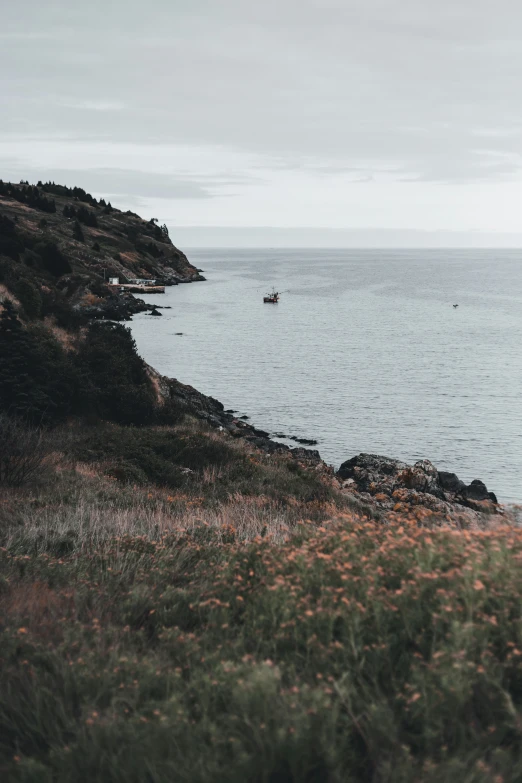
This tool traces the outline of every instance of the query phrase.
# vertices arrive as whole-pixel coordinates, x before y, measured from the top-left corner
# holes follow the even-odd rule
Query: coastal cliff
[[[85,319],[106,317],[115,320],[126,320],[135,312],[153,309],[139,300],[108,285],[109,278],[117,278],[122,283],[136,279],[154,279],[158,285],[175,285],[204,279],[183,253],[170,240],[166,226],[158,226],[155,219],[146,220],[131,211],[122,212],[103,199],[98,200],[80,188],[70,188],[50,183],[34,185],[0,182],[0,281],[12,295],[28,299],[35,301],[41,300],[40,311],[35,314],[59,315],[66,306]]]

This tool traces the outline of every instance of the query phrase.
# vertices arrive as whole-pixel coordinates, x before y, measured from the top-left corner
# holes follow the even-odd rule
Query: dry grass
[[[6,299],[12,302],[16,307],[20,307],[20,303],[18,299],[10,292],[4,284],[0,283],[0,309],[2,309],[2,302]]]
[[[3,530],[2,543],[10,548],[22,538],[26,547],[31,541],[36,550],[45,551],[57,541],[68,539],[76,552],[85,552],[111,538],[124,535],[143,536],[151,540],[165,534],[182,534],[204,527],[217,533],[218,539],[232,530],[239,541],[250,541],[261,535],[279,543],[288,540],[298,521],[319,514],[320,519],[324,519],[332,508],[297,504],[285,507],[265,496],[249,497],[236,493],[229,500],[206,506],[204,496],[153,488],[121,487],[118,483],[100,474],[98,466],[79,464],[73,469],[63,470],[50,487],[34,490],[29,497],[19,490],[5,490],[0,501],[0,526]]]
[[[385,526],[345,513],[321,525],[290,524],[291,536],[273,519],[275,538],[251,537],[270,504],[261,498],[242,514],[243,497],[233,498],[218,511],[169,512],[159,505],[185,503],[185,498],[160,499],[156,493],[135,503],[121,495],[118,510],[108,481],[94,497],[95,478],[64,479],[63,493],[74,493],[52,508],[36,510],[23,528],[11,532],[0,552],[0,770],[12,781],[164,783],[245,783],[345,783],[517,783],[522,773],[522,645],[520,608],[522,532],[514,528],[478,533],[448,529],[426,530],[407,517]],[[168,525],[181,522],[173,535]]]
[[[58,326],[54,317],[46,317],[43,322],[47,330],[53,334],[63,348],[68,351],[75,350],[78,342],[78,334],[75,335],[68,331]],[[83,334],[85,330],[80,330],[79,334]]]
[[[522,774],[522,618],[520,607],[522,530],[514,526],[479,532],[445,527],[426,510],[414,509],[410,516],[391,512],[383,524],[370,519],[363,506],[334,493],[315,498],[322,484],[314,473],[234,441],[226,452],[209,448],[224,437],[188,420],[175,429],[182,442],[208,456],[227,454],[230,462],[190,471],[180,487],[123,484],[106,475],[103,461],[83,462],[71,456],[82,431],[69,426],[50,435],[49,449],[61,457],[49,482],[0,494],[0,773],[17,783],[123,783],[222,783],[497,783],[518,783]],[[141,448],[163,447],[172,428],[153,428],[125,442],[138,460]],[[117,442],[123,430],[116,427],[97,431],[92,448],[110,435]],[[306,499],[303,487],[311,488],[314,499]]]

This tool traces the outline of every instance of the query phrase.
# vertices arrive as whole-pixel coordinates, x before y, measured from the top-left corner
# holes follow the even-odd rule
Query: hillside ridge
[[[0,257],[6,257],[0,268],[0,278],[14,294],[21,279],[36,285],[48,300],[50,291],[56,294],[64,293],[70,306],[87,318],[109,317],[114,320],[126,320],[135,312],[152,308],[127,294],[116,291],[107,285],[109,278],[117,278],[123,283],[136,278],[155,279],[159,285],[169,286],[204,280],[201,274],[188,260],[185,254],[172,243],[165,225],[159,226],[156,219],[145,220],[130,210],[123,212],[102,199],[98,200],[81,188],[71,188],[51,183],[6,183],[0,180]]]

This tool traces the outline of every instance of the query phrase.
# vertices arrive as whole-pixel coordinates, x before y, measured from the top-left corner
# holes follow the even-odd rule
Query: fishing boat
[[[279,292],[276,292],[274,288],[271,293],[265,295],[263,299],[264,303],[278,303],[279,299]]]

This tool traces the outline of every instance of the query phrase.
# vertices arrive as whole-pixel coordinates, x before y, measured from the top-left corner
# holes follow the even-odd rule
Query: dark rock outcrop
[[[465,483],[458,478],[458,476],[454,473],[443,471],[438,471],[438,481],[443,490],[454,493],[461,493],[466,487]]]
[[[468,486],[453,473],[437,470],[429,460],[420,460],[412,466],[401,461],[378,455],[362,453],[343,463],[337,474],[345,491],[356,493],[388,510],[404,511],[412,507],[422,506],[447,518],[454,518],[455,514],[466,516],[473,521],[478,521],[477,515],[483,516],[499,513],[497,499],[494,493],[488,491],[486,486],[481,480],[474,480]]]
[[[294,440],[294,441],[303,445],[308,445],[310,446],[317,445],[318,441],[314,439],[309,439],[292,436],[290,436],[290,439]]]
[[[486,485],[481,480],[475,479],[468,486],[463,488],[461,492],[462,497],[468,500],[481,501],[489,500],[494,503],[498,503],[495,493],[488,491]]]
[[[362,490],[367,491],[368,484],[374,476],[391,476],[408,467],[407,464],[384,456],[362,453],[344,462],[340,467],[337,473],[338,477],[342,479],[356,478]]]
[[[90,320],[100,320],[127,321],[131,320],[133,315],[155,309],[154,305],[147,304],[142,300],[135,297],[131,294],[111,294],[106,297],[95,304],[83,306],[79,304],[75,305],[73,309],[79,312]],[[155,315],[161,315],[158,311]]]

